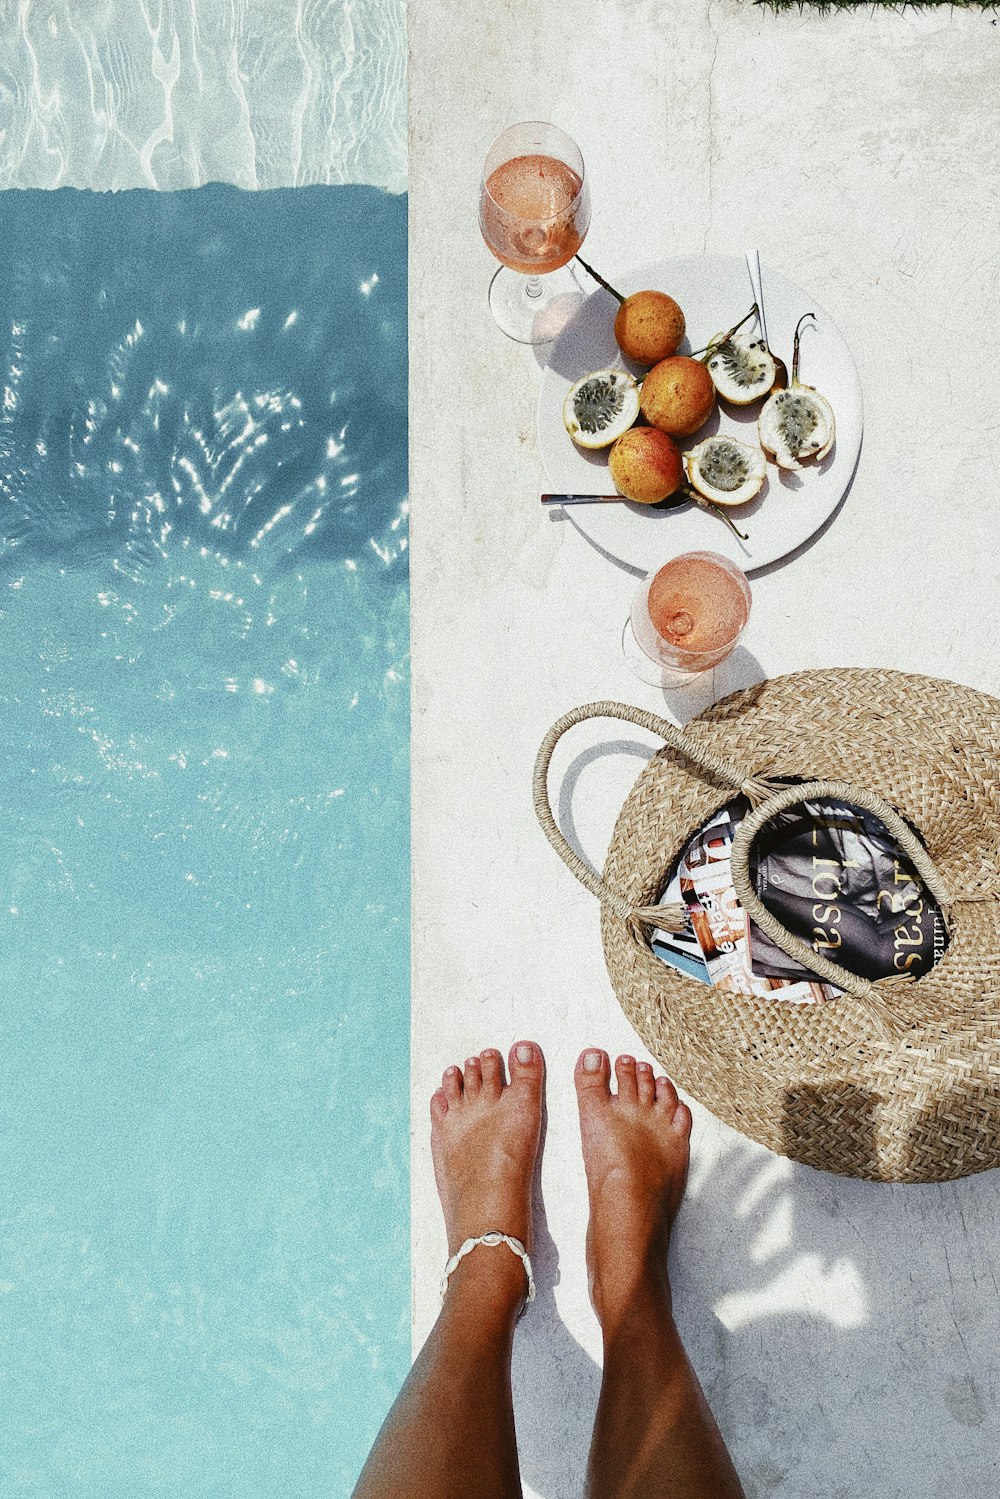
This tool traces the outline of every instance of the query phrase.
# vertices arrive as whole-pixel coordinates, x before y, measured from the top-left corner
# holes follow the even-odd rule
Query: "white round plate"
[[[783,471],[768,461],[765,486],[753,502],[732,511],[734,521],[750,538],[742,543],[719,516],[690,503],[670,510],[624,502],[567,506],[565,514],[591,542],[616,558],[644,572],[687,550],[709,549],[728,557],[749,572],[773,563],[801,546],[832,516],[850,485],[860,453],[863,426],[861,388],[853,356],[834,322],[810,294],[763,264],[761,274],[769,346],[791,369],[794,328],[803,313],[813,312],[817,321],[802,325],[799,377],[830,400],[836,419],[836,443],[828,458],[795,471]],[[643,373],[623,359],[612,332],[617,303],[601,288],[589,296],[555,342],[542,381],[538,409],[539,446],[552,493],[613,493],[605,450],[589,453],[573,444],[562,421],[563,400],[572,383],[588,372],[615,365]],[[678,352],[703,348],[714,335],[734,325],[754,302],[746,261],[735,257],[673,258],[608,278],[625,295],[648,288],[665,291],[675,298],[685,312],[687,335]],[[755,444],[760,401],[741,409],[720,402],[710,421],[692,437],[678,440],[686,448],[717,432]]]

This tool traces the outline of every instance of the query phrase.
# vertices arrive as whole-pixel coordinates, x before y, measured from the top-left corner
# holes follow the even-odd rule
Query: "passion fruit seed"
[[[750,310],[734,325],[726,333],[718,335],[708,344],[703,348],[693,351],[691,358],[697,358],[712,353],[716,347],[731,340],[746,323],[758,313],[758,305],[755,301]]]
[[[564,400],[563,411],[564,425],[575,442],[585,448],[594,449],[608,446],[633,424],[639,412],[639,395],[635,380],[626,371],[608,368],[584,376],[571,387]]]
[[[758,430],[762,446],[773,455],[777,464],[786,469],[800,468],[799,459],[824,458],[832,450],[835,434],[835,417],[830,403],[812,387],[804,384],[798,379],[801,325],[815,314],[806,313],[799,321],[795,329],[791,385],[787,389],[775,392],[765,404],[758,420]]]
[[[766,478],[766,459],[762,450],[731,438],[717,436],[708,438],[682,456],[690,487],[714,507],[738,507],[746,504],[759,494]]]
[[[714,375],[718,373],[743,390],[750,390],[773,377],[773,364],[763,339],[747,341],[735,337],[716,346],[715,354],[708,360],[708,368]]]
[[[738,332],[752,318],[760,319],[756,301],[747,314],[726,333],[717,334],[703,351],[705,365],[721,397],[735,405],[746,406],[787,384],[787,372],[770,350],[763,333]]]
[[[619,383],[608,377],[598,376],[589,379],[577,393],[574,403],[574,410],[581,429],[585,432],[596,434],[606,429],[623,410],[625,399],[625,388]]]
[[[817,450],[822,445],[818,439],[810,440],[820,421],[814,404],[808,397],[796,393],[793,388],[779,393],[775,396],[775,409],[779,427],[790,450],[797,456],[803,456],[808,449]]]
[[[749,465],[746,454],[735,442],[722,438],[714,441],[701,458],[699,466],[703,476],[713,488],[730,493],[740,488],[749,476]]]

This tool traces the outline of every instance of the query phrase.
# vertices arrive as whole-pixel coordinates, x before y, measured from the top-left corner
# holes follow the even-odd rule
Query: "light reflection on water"
[[[176,1453],[183,1445],[185,1493],[214,1492],[237,1448],[247,1453],[243,1492],[271,1496],[295,1473],[300,1493],[348,1487],[408,1356],[407,1081],[408,977],[405,203],[365,188],[251,195],[213,188],[173,195],[6,194],[2,201],[10,275],[0,289],[0,634],[6,653],[0,684],[0,932],[5,935],[0,1133],[13,1209],[5,1242],[19,1402],[9,1418],[19,1463],[59,1480],[85,1473],[79,1495],[108,1494],[129,1451],[156,1483],[177,1481]],[[350,1079],[358,1058],[378,1053],[385,1084],[358,1122]],[[62,1337],[59,1317],[75,1319],[75,1340]],[[357,1245],[380,1244],[367,1263]]]
[[[124,5],[113,0],[53,0],[45,6],[8,1],[0,28],[0,185],[179,189],[207,180],[260,189],[316,183],[368,183],[401,192],[406,184],[406,6],[399,0],[303,0],[294,3],[146,0]]]

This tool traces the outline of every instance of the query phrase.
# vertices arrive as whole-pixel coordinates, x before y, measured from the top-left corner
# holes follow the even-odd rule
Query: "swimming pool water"
[[[0,187],[187,188],[209,181],[261,188],[322,183],[366,183],[398,192],[406,189],[406,29],[404,0],[45,0],[6,0],[0,8]]]
[[[0,1493],[85,1498],[347,1494],[409,1358],[408,1107],[408,730],[406,500],[405,199],[360,186],[249,193],[218,186],[180,193],[3,193],[0,293],[0,848],[2,950],[0,1080]]]

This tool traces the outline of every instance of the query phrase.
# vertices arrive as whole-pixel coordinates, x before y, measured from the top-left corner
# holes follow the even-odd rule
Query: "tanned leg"
[[[592,1300],[602,1328],[604,1348],[603,1380],[588,1467],[587,1499],[744,1499],[744,1492],[674,1323],[666,1260],[670,1230],[684,1192],[692,1117],[667,1078],[654,1076],[653,1067],[625,1055],[616,1062],[617,1095],[610,1091],[610,1062],[604,1051],[583,1052],[575,1071],[590,1207],[587,1251]]]
[[[356,1487],[355,1499],[521,1499],[511,1391],[511,1359],[514,1325],[528,1286],[522,1262],[505,1245],[476,1247],[453,1272],[441,1313],[382,1428]],[[501,1054],[491,1049],[444,1073],[442,1086],[431,1099],[432,1149],[436,1181],[444,1212],[450,1255],[466,1240],[497,1229],[521,1240],[530,1252],[532,1178],[540,1140],[544,1064],[539,1046],[523,1041],[510,1050],[508,1083]]]

